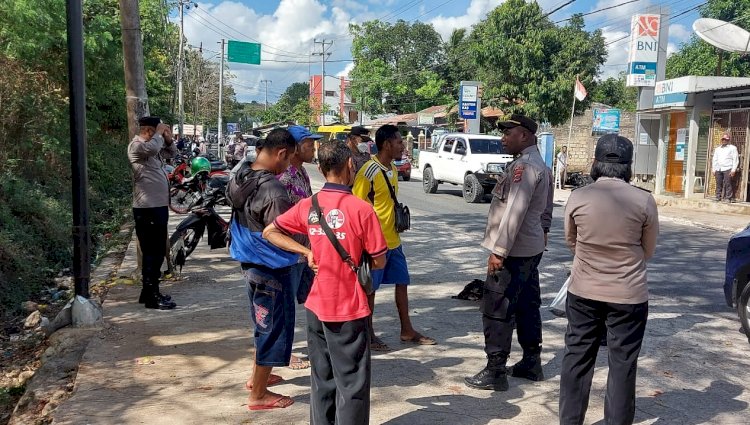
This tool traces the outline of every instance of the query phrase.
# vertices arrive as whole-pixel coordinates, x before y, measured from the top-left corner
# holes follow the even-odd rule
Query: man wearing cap
[[[169,295],[162,295],[159,290],[159,282],[163,261],[166,254],[169,195],[169,187],[163,159],[175,157],[177,152],[169,126],[162,123],[158,117],[144,117],[139,120],[139,132],[128,146],[128,158],[133,171],[133,212],[137,237],[142,256],[142,288],[139,300],[146,308],[164,310],[174,309],[176,305]]]
[[[355,175],[363,165],[371,159],[370,148],[369,144],[370,140],[369,134],[369,130],[361,126],[356,126],[351,129],[349,134],[347,137],[347,145],[350,149],[352,153],[352,158],[355,169]]]
[[[716,201],[734,202],[733,191],[733,179],[736,173],[739,163],[737,147],[729,143],[731,137],[729,133],[724,133],[721,139],[721,145],[716,148],[713,155],[712,167],[716,180]]]
[[[290,164],[285,171],[276,177],[286,190],[293,205],[312,195],[310,179],[304,167],[304,163],[311,163],[315,152],[314,142],[322,137],[322,135],[312,133],[303,126],[291,126],[286,129],[290,132],[297,144],[296,150],[290,160]],[[292,276],[291,281],[292,291],[296,296],[298,303],[304,303],[306,296],[309,292],[314,274],[307,264],[307,259],[301,255],[298,263],[292,267]],[[296,370],[310,368],[310,362],[292,354],[289,367]],[[309,237],[305,234],[294,234],[293,239],[306,248],[310,247]]]
[[[508,389],[507,373],[535,381],[544,380],[540,357],[542,340],[540,306],[541,302],[538,268],[546,243],[547,235],[551,224],[553,185],[552,174],[539,153],[536,140],[537,122],[520,114],[512,114],[509,120],[497,124],[504,134],[502,141],[507,153],[519,156],[506,167],[506,171],[495,186],[484,239],[481,245],[491,251],[488,261],[488,276],[505,269],[510,273],[510,282],[505,290],[503,303],[489,308],[485,305],[482,316],[485,339],[485,349],[488,359],[487,366],[477,374],[465,379],[467,385],[473,388],[504,391]],[[519,343],[523,349],[523,358],[508,371],[505,366],[510,353],[514,320],[516,324]]]
[[[615,134],[608,134],[598,139],[591,175],[595,182],[572,192],[566,205],[564,219],[566,243],[575,254],[567,297],[566,314],[569,322],[565,338],[566,346],[561,368],[559,411],[561,424],[583,424],[586,413],[593,373],[601,335],[606,333],[607,339],[609,368],[604,412],[606,424],[632,424],[634,417],[637,361],[644,335],[648,312],[647,262],[654,254],[659,229],[657,208],[654,198],[646,191],[630,185],[633,148],[631,141]]]

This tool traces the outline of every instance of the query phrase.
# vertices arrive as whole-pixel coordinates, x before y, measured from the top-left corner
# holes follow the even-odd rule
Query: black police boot
[[[168,310],[174,309],[177,305],[171,299],[167,299],[159,293],[158,279],[154,281],[153,279],[147,279],[144,283],[144,287],[142,291],[142,297],[144,300],[145,308],[149,309]]]
[[[505,391],[509,388],[506,371],[507,354],[501,354],[488,355],[488,361],[487,365],[484,369],[474,376],[465,378],[466,385],[472,388],[487,390]]]
[[[540,355],[541,351],[541,347],[537,347],[532,349],[524,349],[522,358],[520,361],[509,368],[511,376],[515,377],[528,379],[532,381],[544,381],[544,376],[542,368]]]
[[[165,295],[160,293],[158,287],[158,279],[156,285],[153,284],[151,279],[147,278],[141,283],[143,284],[141,292],[139,298],[139,304],[144,304],[150,296],[155,287],[161,301],[167,302],[171,301],[171,295]]]
[[[142,289],[139,298],[139,303],[143,305],[146,301],[148,297],[148,295],[144,289]],[[161,300],[167,302],[171,301],[171,296],[167,294],[163,294],[159,293],[158,295]]]

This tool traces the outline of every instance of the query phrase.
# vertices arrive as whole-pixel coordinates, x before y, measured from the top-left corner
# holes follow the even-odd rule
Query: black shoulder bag
[[[331,229],[328,225],[317,200],[317,194],[312,196],[312,204],[314,212],[317,214],[319,224],[329,240],[333,245],[343,261],[356,273],[358,281],[367,295],[374,293],[372,274],[371,273],[372,258],[367,252],[363,250],[359,265],[354,263],[349,253],[344,248],[338,240]]]
[[[410,229],[410,211],[408,207],[398,202],[396,197],[394,188],[392,186],[385,170],[380,169],[383,175],[390,192],[391,197],[394,202],[395,223],[396,231],[400,233]]]

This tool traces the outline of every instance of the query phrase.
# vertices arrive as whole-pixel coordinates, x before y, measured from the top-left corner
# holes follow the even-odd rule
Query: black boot
[[[488,390],[505,391],[509,388],[506,371],[507,354],[500,353],[488,356],[488,361],[487,365],[484,369],[474,376],[465,378],[466,385],[472,388]]]
[[[143,288],[139,297],[139,301],[140,305],[145,303],[148,296],[145,290]],[[171,301],[171,296],[167,294],[163,294],[159,293],[158,295],[160,299],[161,300],[167,302]]]
[[[152,279],[148,278],[144,280],[144,286],[140,297],[144,299],[145,308],[149,309],[168,310],[174,309],[177,304],[171,301],[171,297],[168,299],[164,296],[160,294],[159,290],[158,279]]]
[[[168,303],[172,299],[170,295],[161,294],[158,288],[158,279],[156,285],[153,284],[153,279],[147,278],[143,278],[142,283],[142,289],[139,298],[139,303],[144,304],[154,291],[158,294],[160,301]]]
[[[534,381],[544,381],[544,376],[542,368],[540,355],[541,351],[541,347],[535,347],[537,348],[523,350],[523,356],[521,360],[510,368],[510,376],[528,379]]]

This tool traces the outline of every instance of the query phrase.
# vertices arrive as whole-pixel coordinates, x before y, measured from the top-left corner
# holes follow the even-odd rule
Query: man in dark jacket
[[[281,381],[281,376],[271,375],[272,367],[289,365],[294,334],[295,314],[295,295],[291,289],[292,268],[298,261],[298,255],[281,250],[262,238],[262,230],[293,205],[284,187],[275,177],[288,167],[296,146],[295,138],[285,129],[277,129],[270,132],[259,151],[255,163],[243,165],[228,185],[228,197],[233,209],[233,217],[230,227],[231,234],[230,255],[241,263],[250,302],[250,314],[255,326],[255,366],[253,375],[246,385],[251,392],[248,402],[249,410],[259,410],[288,407],[294,401],[289,397],[267,391],[268,385]]]

